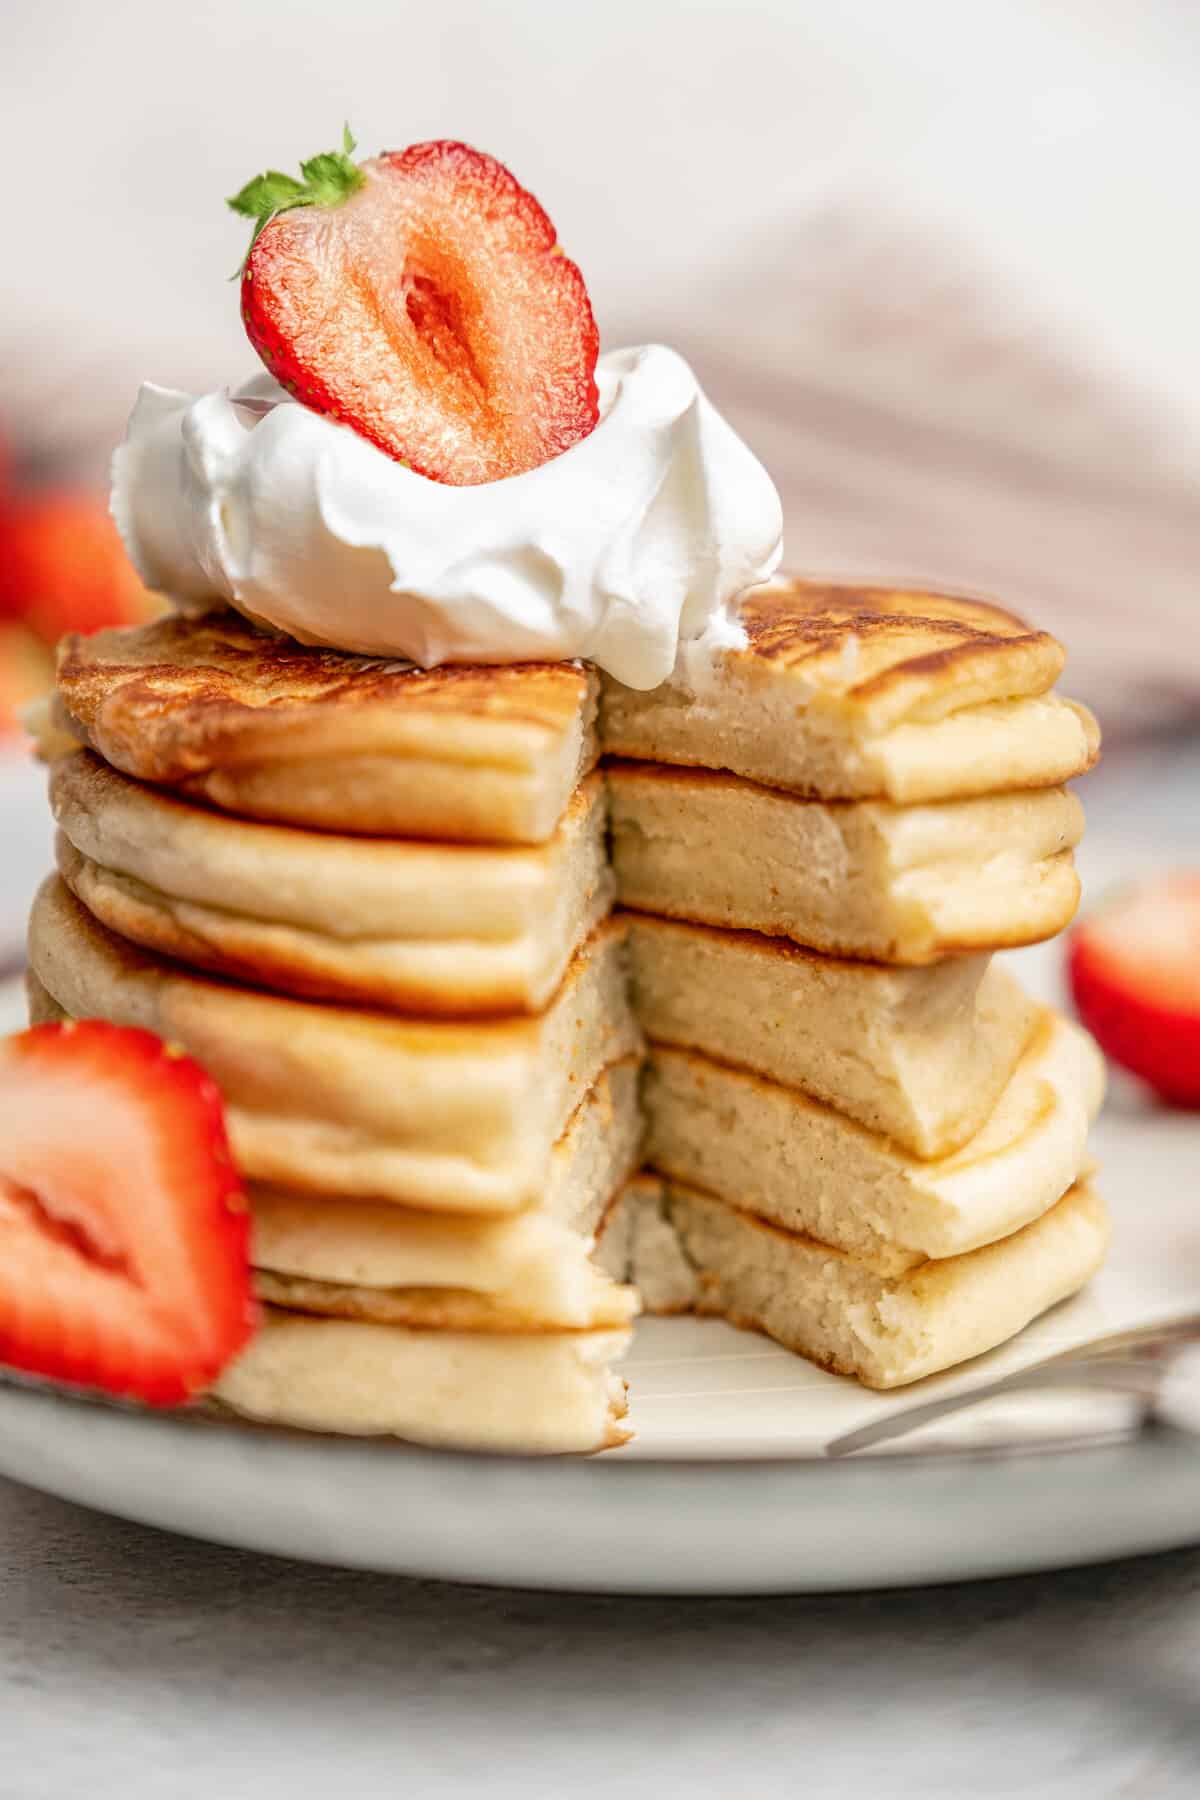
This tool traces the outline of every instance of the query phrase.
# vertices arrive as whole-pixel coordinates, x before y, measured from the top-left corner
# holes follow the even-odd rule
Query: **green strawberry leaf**
[[[344,124],[341,149],[321,153],[301,163],[301,180],[276,170],[268,170],[253,178],[225,203],[237,214],[255,220],[254,231],[244,259],[232,279],[240,278],[259,235],[274,218],[287,211],[308,206],[334,207],[343,203],[364,184],[365,178],[361,169],[351,158],[356,143],[348,125]]]
[[[250,180],[235,196],[226,201],[229,207],[243,216],[260,219],[288,207],[304,203],[306,196],[304,184],[293,177],[278,171],[270,170]]]
[[[364,178],[360,169],[345,152],[330,152],[315,155],[300,165],[312,205],[333,206],[340,204],[363,184]]]

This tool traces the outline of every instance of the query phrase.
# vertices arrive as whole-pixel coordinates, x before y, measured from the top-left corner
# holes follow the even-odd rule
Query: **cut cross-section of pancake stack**
[[[651,1044],[644,1094],[649,1169],[609,1219],[599,1253],[606,1267],[637,1284],[651,1310],[707,1310],[760,1329],[809,1358],[880,1388],[911,1381],[993,1347],[1088,1280],[1102,1257],[1109,1234],[1103,1204],[1087,1184],[1086,1132],[1102,1098],[1103,1068],[1094,1044],[1075,1025],[1030,1002],[990,951],[1047,938],[1067,924],[1079,896],[1072,858],[1083,815],[1062,784],[1094,761],[1099,739],[1089,713],[1050,691],[1064,661],[1056,642],[987,605],[925,595],[780,586],[749,597],[742,612],[750,641],[699,694],[674,684],[643,694],[607,682],[602,706],[614,862],[622,902],[631,908],[635,1008]]]
[[[79,747],[52,763],[59,871],[38,896],[30,928],[32,1016],[95,1016],[145,1026],[194,1054],[223,1089],[234,1152],[248,1186],[262,1327],[219,1386],[218,1398],[245,1415],[308,1427],[397,1434],[426,1442],[536,1450],[589,1450],[623,1439],[624,1386],[610,1368],[626,1346],[637,1299],[588,1260],[594,1229],[637,1164],[639,1036],[628,1005],[623,926],[613,919],[602,778],[595,772],[596,677],[577,667],[543,665],[432,674],[284,645],[223,614],[78,641],[61,656],[56,722]]]
[[[94,1016],[146,1026],[191,1052],[218,1081],[250,1199],[262,1329],[220,1382],[218,1399],[256,1419],[454,1444],[541,1450],[595,1449],[623,1437],[624,1386],[613,1372],[637,1308],[715,1311],[874,1386],[905,1382],[993,1346],[1088,1278],[1103,1253],[1108,1226],[1087,1181],[1086,1130],[1100,1099],[1101,1063],[1085,1035],[1029,1000],[990,951],[1051,936],[1073,913],[1081,810],[1062,785],[1096,756],[1091,716],[1052,692],[1063,652],[1001,611],[972,602],[785,583],[746,600],[747,648],[726,654],[698,693],[673,684],[644,695],[604,682],[581,665],[418,670],[283,643],[225,612],[67,641],[45,733],[60,866],[36,902],[29,941],[33,1017]],[[651,1047],[638,1101],[643,1030]]]

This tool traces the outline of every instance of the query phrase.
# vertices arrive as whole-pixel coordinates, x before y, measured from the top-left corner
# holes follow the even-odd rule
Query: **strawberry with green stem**
[[[417,473],[454,485],[482,484],[536,468],[586,436],[597,424],[597,332],[581,273],[562,252],[546,212],[499,161],[456,141],[438,140],[356,163],[348,129],[341,148],[302,163],[300,179],[270,170],[248,183],[228,204],[256,224],[241,276],[242,314],[249,338],[271,374],[304,405],[342,422]]]

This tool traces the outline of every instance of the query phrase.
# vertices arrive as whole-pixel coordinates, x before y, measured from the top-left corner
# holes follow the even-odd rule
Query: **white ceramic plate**
[[[459,1455],[258,1429],[201,1418],[147,1415],[11,1384],[0,1386],[0,1472],[63,1497],[158,1526],[248,1548],[383,1571],[550,1588],[705,1593],[870,1587],[1027,1571],[1200,1541],[1200,1439],[1161,1429],[1134,1435],[1125,1403],[1055,1397],[995,1402],[892,1453],[837,1462],[824,1458],[828,1440],[891,1409],[970,1386],[1111,1330],[1200,1309],[1200,1129],[1194,1119],[1153,1111],[1120,1093],[1097,1128],[1095,1146],[1118,1231],[1108,1266],[1087,1293],[1039,1322],[1014,1345],[909,1392],[880,1397],[814,1369],[762,1339],[710,1321],[646,1320],[628,1364],[637,1437],[625,1451],[593,1459],[556,1461]],[[1053,960],[1026,953],[1024,978],[1044,990],[1053,977]],[[19,1023],[19,998],[9,989],[0,1029]]]

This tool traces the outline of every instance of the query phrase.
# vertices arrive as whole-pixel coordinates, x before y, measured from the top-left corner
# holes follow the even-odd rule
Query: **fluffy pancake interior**
[[[879,1389],[903,1385],[981,1354],[1012,1337],[1034,1318],[1081,1288],[1098,1268],[1109,1242],[1110,1226],[1104,1203],[1086,1183],[1076,1186],[1045,1214],[1012,1236],[964,1255],[927,1263],[906,1274],[887,1276],[823,1243],[782,1231],[697,1190],[644,1178],[631,1185],[605,1228],[599,1256],[615,1278],[636,1280],[648,1310],[710,1312],[771,1337],[799,1355]]]
[[[1038,1010],[1004,967],[983,954],[950,958],[924,968],[902,969],[818,955],[778,939],[631,913],[629,920],[634,1007],[648,1034],[663,1044],[694,1050],[810,1093],[919,1156],[940,1157],[967,1140],[986,1120],[1033,1030]]]
[[[1073,1185],[1086,1161],[1086,1133],[1103,1097],[1103,1063],[1092,1041],[1076,1027],[1047,1012],[991,1115],[976,1136],[946,1159],[922,1161],[808,1096],[689,1052],[652,1046],[645,1096],[648,1122],[646,1161],[659,1171],[782,1226],[830,1244],[891,1275],[925,1260],[955,1256],[1011,1234],[1045,1212]]]
[[[828,953],[906,964],[926,963],[950,950],[997,947],[1037,941],[1060,930],[1074,913],[1079,890],[1070,852],[1082,833],[1082,813],[1076,798],[1061,789],[912,808],[875,804],[828,805],[783,794],[732,776],[623,762],[608,767],[613,849],[620,899],[638,910],[785,937]]]

